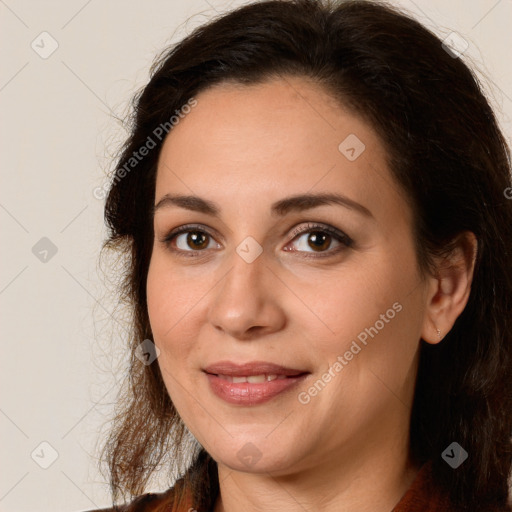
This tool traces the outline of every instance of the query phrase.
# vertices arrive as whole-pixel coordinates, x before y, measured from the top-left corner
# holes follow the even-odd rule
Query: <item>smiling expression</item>
[[[417,355],[425,313],[425,286],[420,276],[413,242],[411,210],[387,167],[385,149],[371,126],[345,109],[318,86],[302,78],[290,77],[252,86],[228,84],[216,86],[197,95],[197,106],[168,134],[160,154],[157,172],[154,223],[155,237],[147,282],[148,309],[154,340],[161,353],[157,360],[169,395],[189,430],[219,463],[243,471],[270,471],[280,474],[333,464],[341,457],[363,456],[380,443],[387,443],[392,453],[394,440],[407,435],[417,367]],[[221,398],[205,368],[222,360],[239,364],[261,361],[303,371],[307,374],[266,400],[241,402]],[[272,374],[270,383],[221,383],[229,396],[238,385],[240,395],[260,396],[276,385],[271,371],[254,370],[262,375]],[[370,333],[358,352],[353,344],[363,332]],[[243,456],[245,449],[257,453],[249,467]],[[306,403],[298,399],[306,393],[311,399]],[[393,319],[385,315],[395,305]]]

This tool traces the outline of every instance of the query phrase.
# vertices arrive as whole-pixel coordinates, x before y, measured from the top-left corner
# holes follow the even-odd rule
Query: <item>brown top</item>
[[[432,482],[430,467],[430,462],[423,465],[409,488],[391,512],[460,512],[462,511],[452,505],[448,497],[435,488]],[[195,512],[191,500],[178,509],[173,510],[173,502],[174,486],[166,491],[161,493],[152,493],[141,495],[129,504],[123,505],[118,508],[118,512]],[[89,512],[114,512],[114,508],[108,508]]]

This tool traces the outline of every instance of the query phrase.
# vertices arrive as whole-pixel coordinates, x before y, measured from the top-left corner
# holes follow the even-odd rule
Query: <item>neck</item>
[[[302,510],[321,510],[325,512],[388,512],[394,508],[410,486],[419,469],[410,462],[407,455],[398,457],[396,452],[385,449],[376,454],[374,450],[368,449],[365,459],[339,456],[329,464],[323,464],[294,473],[277,476],[268,473],[258,474],[246,473],[232,470],[222,464],[218,464],[220,491],[213,512],[236,512],[243,510],[248,512],[265,511],[277,511],[282,512]]]

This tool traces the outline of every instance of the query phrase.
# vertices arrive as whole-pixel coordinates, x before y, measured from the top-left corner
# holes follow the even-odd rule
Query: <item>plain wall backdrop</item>
[[[2,337],[0,416],[1,454],[0,511],[80,511],[110,505],[108,486],[97,468],[97,455],[125,368],[126,355],[123,351],[123,327],[110,317],[117,301],[107,295],[99,263],[99,251],[104,237],[103,202],[93,191],[105,183],[105,171],[111,168],[112,156],[126,135],[115,116],[124,117],[133,93],[148,81],[150,65],[160,51],[212,17],[247,2],[222,0],[153,0],[136,2],[88,0],[0,0],[2,66],[0,70],[1,149],[0,221],[2,236],[2,264],[0,270],[0,298]],[[391,2],[406,9],[443,39],[455,30],[469,45],[464,54],[489,78],[483,83],[509,141],[512,130],[512,71],[510,67],[512,0],[402,0]],[[156,480],[151,490],[164,490],[162,486]],[[118,333],[111,342],[112,325]]]

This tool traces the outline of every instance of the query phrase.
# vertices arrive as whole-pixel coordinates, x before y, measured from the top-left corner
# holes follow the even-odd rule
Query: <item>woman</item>
[[[111,236],[105,245],[129,258],[122,289],[133,310],[130,378],[106,449],[114,501],[132,501],[118,510],[231,511],[239,510],[406,511],[512,510],[507,503],[511,461],[512,403],[511,364],[512,342],[512,212],[509,149],[476,79],[458,55],[419,23],[385,5],[366,1],[277,0],[249,4],[204,25],[163,55],[136,102],[133,128],[111,181],[105,212]],[[155,470],[167,472],[171,488],[159,494],[142,494]]]

